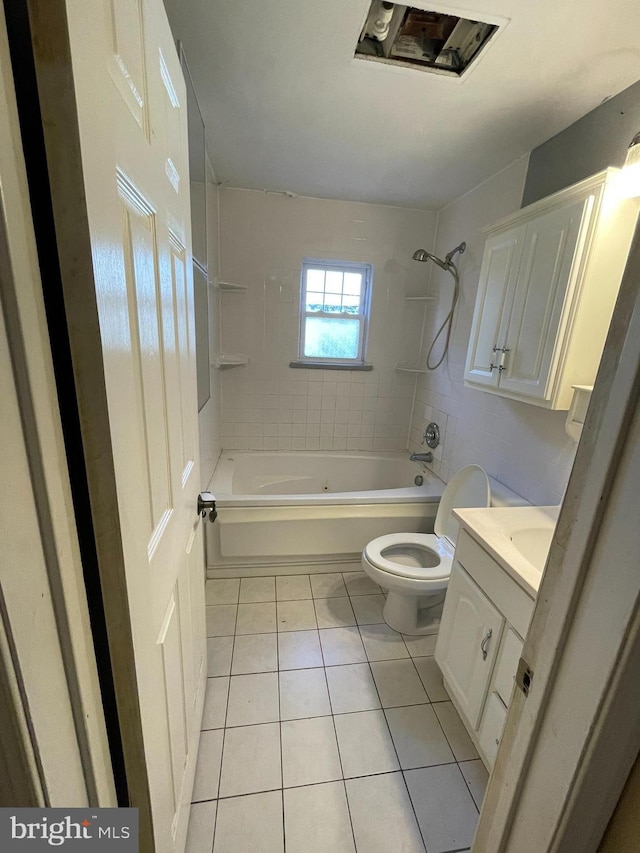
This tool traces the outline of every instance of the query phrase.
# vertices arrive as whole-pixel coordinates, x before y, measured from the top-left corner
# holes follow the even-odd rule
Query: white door
[[[505,346],[508,321],[522,249],[524,226],[518,226],[490,238],[486,243],[467,357],[465,379],[474,383],[494,387],[498,385],[501,372],[499,368],[502,358],[501,348]]]
[[[68,25],[79,123],[82,160],[106,386],[110,430],[146,764],[156,851],[180,851],[184,845],[198,742],[205,677],[204,572],[201,529],[196,510],[199,478],[187,132],[184,79],[161,0],[67,0]]]
[[[497,651],[499,647],[504,618],[459,564],[454,562],[447,592],[435,654],[435,658],[442,672],[448,688],[453,694],[461,709],[473,728],[477,728]]]
[[[506,339],[507,352],[504,359],[504,370],[500,372],[500,389],[540,399],[549,399],[551,392],[550,378],[557,355],[555,342],[563,339],[558,334],[565,304],[570,304],[577,275],[574,263],[580,235],[587,226],[593,206],[593,195],[554,210],[526,225],[523,249]]]

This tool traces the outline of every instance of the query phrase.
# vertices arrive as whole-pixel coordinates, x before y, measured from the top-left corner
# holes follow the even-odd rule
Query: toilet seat
[[[371,564],[381,570],[400,577],[433,581],[446,579],[450,576],[453,556],[453,549],[446,539],[441,539],[432,534],[408,533],[387,534],[373,540],[364,548],[364,556]]]
[[[473,464],[461,469],[454,475],[446,486],[440,501],[434,525],[435,534],[405,533],[388,534],[377,538],[368,543],[363,552],[364,559],[377,569],[398,577],[428,582],[447,580],[451,572],[451,566],[459,529],[459,524],[452,514],[454,508],[489,506],[491,494],[488,476],[481,466]]]

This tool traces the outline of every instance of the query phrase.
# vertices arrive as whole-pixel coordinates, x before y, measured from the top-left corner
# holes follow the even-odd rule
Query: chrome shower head
[[[448,263],[440,259],[428,251],[423,249],[418,249],[420,250],[415,251],[412,257],[415,261],[426,262],[430,260],[434,261],[437,265],[446,270],[448,267]]]
[[[452,259],[456,253],[463,253],[466,248],[466,243],[462,241],[462,243],[446,255],[444,260],[441,259],[424,249],[415,250],[411,259],[422,262],[426,262],[430,260],[437,264],[441,269],[448,270],[452,265]]]

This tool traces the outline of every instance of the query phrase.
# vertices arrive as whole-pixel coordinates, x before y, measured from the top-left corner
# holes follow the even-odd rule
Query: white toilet
[[[399,632],[410,635],[433,633],[437,630],[450,574],[460,524],[452,516],[452,509],[467,507],[488,507],[491,502],[491,488],[488,476],[480,465],[468,465],[458,471],[445,487],[434,523],[434,534],[398,533],[381,536],[368,543],[362,554],[362,567],[370,578],[388,592],[383,614],[386,623]]]

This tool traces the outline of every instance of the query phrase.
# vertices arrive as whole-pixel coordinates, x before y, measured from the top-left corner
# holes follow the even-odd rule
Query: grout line
[[[327,675],[327,667],[323,664],[323,670],[327,692],[331,712],[331,716],[338,753],[342,777],[341,781],[343,788],[354,846],[354,848],[357,852],[357,846],[353,821],[344,774],[344,770],[335,721],[335,715]],[[320,643],[322,660],[324,664],[324,652],[321,641]]]

